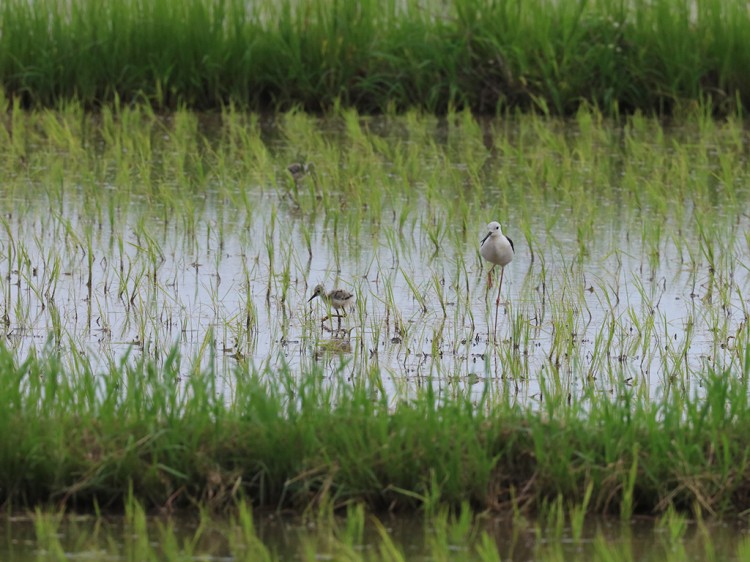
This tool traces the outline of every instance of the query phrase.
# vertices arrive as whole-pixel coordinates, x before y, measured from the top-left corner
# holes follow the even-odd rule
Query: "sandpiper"
[[[353,304],[354,300],[354,295],[346,290],[340,289],[335,289],[328,293],[326,293],[325,288],[321,283],[315,286],[312,295],[308,301],[309,304],[315,297],[319,297],[330,306],[337,311],[344,310]],[[336,314],[338,321],[338,330],[341,330],[341,314]],[[321,324],[330,317],[327,316],[321,320]]]

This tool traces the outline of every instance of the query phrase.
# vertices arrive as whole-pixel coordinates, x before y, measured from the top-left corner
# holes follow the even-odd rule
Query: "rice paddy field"
[[[523,115],[481,120],[468,112],[367,117],[348,109],[322,118],[294,111],[264,118],[230,109],[214,115],[182,110],[161,117],[145,106],[86,112],[78,105],[27,112],[7,101],[4,115],[0,305],[3,321],[0,492],[11,513],[40,506],[90,513],[115,513],[134,500],[148,512],[202,509],[234,513],[240,500],[270,512],[354,509],[423,514],[428,544],[436,517],[485,512],[529,522],[531,536],[557,529],[559,541],[594,513],[629,522],[634,515],[680,514],[681,526],[717,517],[743,520],[749,488],[746,427],[750,417],[747,377],[750,361],[745,293],[748,285],[747,132],[741,119],[716,120],[699,112],[678,124],[635,115],[618,124],[584,109],[573,120]],[[490,220],[499,220],[515,245],[515,259],[506,267],[500,307],[477,248]],[[325,302],[310,298],[317,283],[349,290],[356,298],[338,330]],[[377,522],[371,525],[374,548],[387,548]],[[308,171],[294,177],[286,167],[295,161]],[[607,535],[586,528],[593,545]]]
[[[21,360],[55,354],[64,369],[95,373],[148,362],[186,382],[206,371],[228,404],[235,396],[238,369],[248,373],[316,371],[375,386],[379,397],[390,401],[431,385],[463,392],[477,400],[500,389],[522,405],[541,407],[547,390],[585,401],[590,390],[609,396],[623,383],[644,398],[661,398],[675,387],[690,397],[703,392],[702,378],[711,372],[746,375],[749,364],[744,294],[748,286],[746,133],[741,122],[697,118],[677,127],[637,116],[618,126],[584,110],[574,121],[524,117],[478,121],[468,112],[440,119],[415,113],[399,117],[364,118],[351,111],[322,119],[292,112],[267,120],[230,111],[211,117],[184,111],[161,117],[143,108],[89,114],[74,108],[30,113],[10,109],[4,135],[2,306],[6,349]],[[505,275],[500,308],[495,306],[497,278],[491,290],[478,247],[491,219],[500,219],[515,244],[515,257]],[[331,311],[323,299],[310,301],[317,283],[350,291],[355,301],[341,323],[323,320]],[[287,170],[288,162],[305,161],[309,172],[295,180]]]
[[[750,330],[746,297],[750,288],[750,135],[746,120],[750,14],[743,2],[517,2],[391,3],[151,2],[5,2],[0,9],[0,501],[0,559],[257,560],[748,560],[747,521],[750,505]],[[492,220],[513,240],[515,253],[501,277],[478,251]],[[344,309],[325,295],[336,288],[352,295]]]

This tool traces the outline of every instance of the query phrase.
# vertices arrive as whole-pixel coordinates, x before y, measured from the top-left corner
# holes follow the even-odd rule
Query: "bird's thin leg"
[[[493,335],[493,340],[496,340],[497,322],[498,314],[499,304],[496,303],[496,307],[494,324]]]
[[[488,272],[488,291],[492,286],[492,275],[495,266],[493,265]]]
[[[499,305],[500,303],[501,290],[503,281],[504,271],[504,267],[501,267],[501,274],[499,283],[498,292],[496,303],[496,305]]]
[[[501,291],[504,272],[504,267],[501,267],[501,273],[500,280],[498,288],[498,294],[496,302],[496,306],[494,326],[494,333],[496,338],[498,311],[500,303],[500,297]]]
[[[321,330],[324,331],[325,331],[325,327],[324,325],[326,320],[327,320],[331,317],[327,315],[328,316],[324,316],[321,320]]]
[[[340,313],[336,316],[338,316],[338,331],[342,330],[341,329],[341,319],[342,317]]]

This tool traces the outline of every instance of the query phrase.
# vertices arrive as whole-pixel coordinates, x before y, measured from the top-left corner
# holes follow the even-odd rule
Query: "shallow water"
[[[607,394],[622,381],[639,386],[645,394],[660,393],[673,384],[699,392],[701,375],[708,367],[745,370],[746,308],[743,296],[750,289],[748,215],[720,199],[699,208],[687,193],[681,209],[654,210],[646,206],[623,205],[619,173],[581,208],[554,193],[521,204],[522,188],[510,200],[503,185],[488,185],[482,199],[492,203],[471,211],[467,227],[453,209],[455,186],[440,178],[440,159],[424,160],[414,176],[439,178],[405,187],[403,198],[351,200],[340,182],[369,179],[316,165],[317,175],[302,179],[298,190],[312,193],[328,184],[333,202],[298,205],[283,165],[301,150],[286,136],[266,131],[263,138],[272,160],[244,180],[228,182],[218,173],[200,189],[185,190],[164,204],[157,193],[166,179],[155,179],[153,189],[123,197],[121,187],[78,172],[76,179],[62,175],[61,186],[41,181],[24,189],[25,176],[0,193],[5,212],[0,237],[0,288],[7,345],[17,350],[18,358],[55,349],[74,369],[86,364],[96,372],[144,356],[160,363],[174,345],[180,351],[184,376],[192,376],[198,368],[215,372],[229,398],[235,369],[320,368],[326,373],[342,372],[352,379],[379,370],[387,394],[407,393],[429,380],[438,386],[481,393],[485,388],[531,405],[550,387],[575,397],[592,386]],[[493,336],[495,288],[487,295],[487,270],[477,252],[487,221],[498,219],[515,243],[515,259],[506,269],[495,343]],[[328,312],[319,299],[307,303],[317,282],[354,291],[358,303],[344,320],[342,333],[319,321]],[[524,174],[529,165],[487,156],[483,173],[490,178]],[[458,157],[466,147],[448,134],[436,150],[457,145],[455,160],[444,164],[456,175],[473,166]],[[316,133],[344,154],[351,140],[335,128]],[[379,138],[401,140],[403,124],[373,123]],[[700,142],[681,129],[670,142]],[[610,167],[622,166],[623,153],[613,151]],[[571,172],[586,179],[588,163]],[[51,167],[55,160],[46,153],[39,161]],[[166,159],[156,146],[150,157]],[[104,157],[90,155],[93,167]]]
[[[451,527],[427,525],[420,518],[381,516],[377,525],[372,518],[365,524],[361,540],[355,540],[348,551],[343,547],[346,519],[338,517],[332,524],[274,515],[255,518],[255,535],[270,552],[273,560],[295,560],[378,559],[383,543],[378,526],[382,525],[394,548],[410,560],[482,560],[477,551],[484,532],[501,559],[534,562],[561,560],[679,561],[742,560],[747,548],[746,530],[743,526],[715,523],[699,524],[687,521],[673,526],[649,519],[634,520],[623,524],[616,520],[599,519],[586,522],[577,539],[570,527],[555,528],[527,522],[514,522],[504,519],[484,519],[463,532]],[[241,528],[230,520],[218,518],[201,522],[187,517],[176,518],[150,517],[144,526],[135,527],[121,518],[96,518],[92,516],[68,516],[49,529],[36,524],[33,516],[13,516],[0,518],[0,559],[14,562],[69,559],[117,560],[166,559],[216,560],[256,559]]]

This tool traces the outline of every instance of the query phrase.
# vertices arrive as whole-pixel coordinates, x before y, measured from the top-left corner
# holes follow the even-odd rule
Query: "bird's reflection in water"
[[[348,336],[343,338],[336,337],[329,339],[319,340],[316,352],[316,359],[323,355],[334,353],[351,353],[352,351],[351,342]]]

